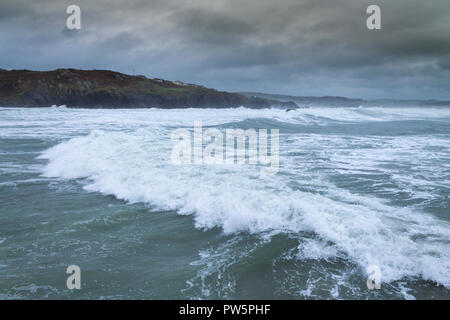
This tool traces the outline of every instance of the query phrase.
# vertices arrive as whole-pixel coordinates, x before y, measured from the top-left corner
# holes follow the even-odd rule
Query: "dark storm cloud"
[[[288,0],[280,1],[258,0],[195,0],[191,1],[173,0],[130,0],[126,2],[115,0],[36,1],[14,0],[3,0],[0,6],[0,67],[7,68],[51,69],[60,67],[91,68],[106,68],[129,73],[133,71],[153,77],[160,77],[199,83],[225,90],[242,91],[246,90],[303,95],[341,95],[372,98],[379,97],[434,98],[450,99],[450,0],[423,1],[413,0]],[[65,30],[65,8],[71,4],[78,4],[82,10],[82,29],[74,31]],[[378,4],[382,11],[382,31],[369,31],[366,27],[366,9],[369,4]]]

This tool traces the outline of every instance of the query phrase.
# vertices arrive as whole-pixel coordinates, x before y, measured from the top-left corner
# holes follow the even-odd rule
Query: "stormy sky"
[[[15,69],[49,70],[66,67],[89,69],[104,69],[200,84],[222,90],[235,91],[251,91],[297,95],[335,95],[360,98],[450,99],[450,0],[242,0],[45,0],[0,0],[0,68]],[[80,5],[82,11],[81,30],[66,30],[66,7],[72,4]],[[366,26],[366,9],[372,3],[381,7],[381,30],[369,31]]]

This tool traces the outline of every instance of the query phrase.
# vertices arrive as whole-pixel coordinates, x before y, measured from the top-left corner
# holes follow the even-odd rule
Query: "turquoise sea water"
[[[315,108],[292,111],[235,109],[169,110],[148,109],[132,110],[95,110],[52,108],[0,108],[0,298],[63,299],[226,299],[450,299],[450,108],[375,108]],[[175,165],[170,161],[172,147],[171,134],[176,128],[190,128],[201,119],[205,128],[280,129],[280,169],[276,176],[260,177],[258,165]],[[73,264],[78,265],[82,273],[82,290],[68,290],[66,268]],[[368,265],[380,266],[381,290],[368,290],[366,283]]]

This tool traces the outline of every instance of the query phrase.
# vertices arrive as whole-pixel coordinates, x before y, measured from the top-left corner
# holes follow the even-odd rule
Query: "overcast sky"
[[[106,69],[155,77],[201,84],[221,90],[236,91],[253,91],[297,95],[334,95],[363,98],[421,98],[450,99],[450,0],[238,0],[44,0],[0,0],[0,68],[44,70],[59,68]],[[366,28],[366,9],[370,3],[381,6],[382,30],[371,31]],[[82,9],[81,30],[66,30],[66,7],[71,4],[78,4]]]

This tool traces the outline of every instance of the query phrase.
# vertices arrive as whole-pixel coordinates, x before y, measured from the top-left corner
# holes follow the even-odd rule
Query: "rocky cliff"
[[[69,107],[98,108],[144,108],[148,107],[167,108],[201,108],[205,107],[216,108],[243,107],[254,108],[264,108],[271,107],[292,108],[297,106],[294,102],[282,102],[275,100],[253,97],[248,97],[240,94],[223,92],[196,85],[157,79],[148,79],[144,76],[133,76],[106,70],[91,70],[59,69],[52,71],[6,70],[0,69],[0,106],[31,107],[47,107],[53,105],[65,105]]]

